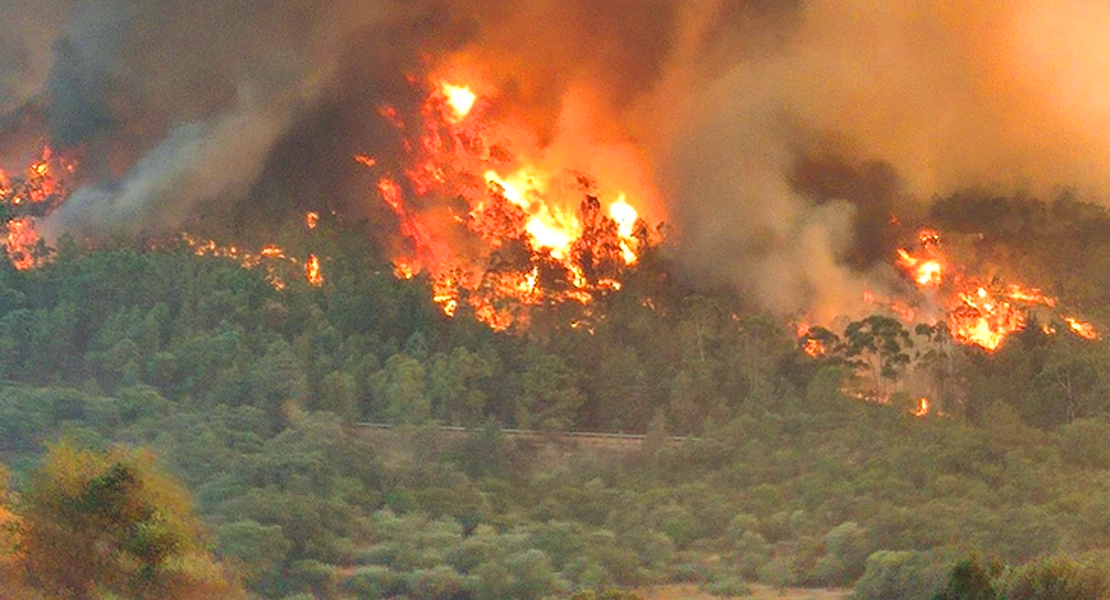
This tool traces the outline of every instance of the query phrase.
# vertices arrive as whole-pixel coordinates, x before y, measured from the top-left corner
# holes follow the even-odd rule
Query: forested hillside
[[[0,269],[0,451],[12,474],[5,521],[14,523],[3,566],[15,598],[211,597],[247,594],[268,598],[587,598],[671,582],[694,582],[719,595],[741,595],[752,580],[780,586],[855,586],[858,599],[957,597],[969,580],[1008,598],[1028,598],[1047,580],[1072,586],[1080,598],[1102,593],[1110,536],[1110,351],[1104,343],[1029,327],[994,352],[946,343],[938,329],[916,332],[878,315],[849,325],[843,341],[820,359],[807,355],[787,322],[752,310],[744,298],[695,292],[670,270],[665,246],[648,249],[616,291],[585,305],[561,303],[534,308],[526,328],[496,333],[462,311],[450,319],[433,303],[426,279],[398,279],[359,231],[325,222],[324,285],[317,287],[291,277],[277,290],[265,270],[179,248],[126,246],[84,251],[65,239],[39,269]],[[935,204],[932,217],[941,225],[977,235],[972,251],[1039,275],[1052,291],[1106,324],[1110,220],[1104,210],[1076,202],[963,198]],[[551,470],[500,433],[506,428],[647,433],[642,449],[621,461],[582,457]],[[102,557],[95,569],[78,569],[89,557],[57,548],[76,531],[116,532],[87,551]],[[897,390],[909,373],[939,390],[931,409],[921,417],[917,399]],[[391,423],[401,444],[374,444],[356,424],[367,421]],[[893,390],[885,403],[863,401],[850,392],[871,379]],[[444,446],[435,425],[472,426],[472,435]]]

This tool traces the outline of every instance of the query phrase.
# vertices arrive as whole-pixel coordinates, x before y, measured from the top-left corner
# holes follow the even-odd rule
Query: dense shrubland
[[[259,270],[174,249],[151,252],[122,248],[85,252],[63,243],[50,264],[33,271],[0,270],[0,451],[13,476],[7,506],[25,539],[33,540],[46,515],[72,509],[60,491],[125,484],[123,495],[93,501],[55,534],[81,537],[99,519],[131,517],[97,548],[118,547],[94,572],[74,571],[68,588],[49,581],[35,561],[82,561],[81,553],[58,557],[29,542],[8,553],[3,566],[27,597],[126,597],[172,597],[171,582],[234,596],[237,586],[266,598],[466,598],[621,597],[616,589],[692,581],[719,595],[741,594],[752,580],[774,585],[855,586],[858,599],[956,597],[972,584],[999,598],[1036,598],[1045,589],[1067,589],[1077,599],[1102,594],[1110,533],[1110,351],[1103,343],[1030,331],[1013,337],[994,355],[895,330],[893,355],[844,355],[815,360],[801,352],[786,325],[725,297],[694,293],[669,276],[665,256],[650,252],[626,280],[624,290],[590,306],[538,308],[527,331],[497,334],[463,315],[448,320],[432,305],[426,280],[399,281],[356,233],[333,230],[322,289],[293,281],[277,292]],[[1110,257],[1110,221],[1103,212],[1076,203],[987,200],[937,206],[935,216],[983,233],[982,254],[1021,256],[1074,304],[1098,321],[1109,316],[1103,256]],[[501,432],[506,427],[648,433],[642,448],[618,460],[581,455],[552,468]],[[843,392],[868,376],[897,391],[907,374],[900,353],[917,360],[944,351],[944,382],[931,415],[914,418],[912,397],[894,391],[888,404],[865,403]],[[364,421],[393,423],[392,445],[374,442],[355,425]],[[470,426],[474,432],[452,443],[441,440],[435,424]],[[85,480],[61,484],[67,461],[90,465]],[[895,368],[870,374],[867,360],[893,357]],[[101,514],[111,499],[143,510]],[[874,322],[853,331],[879,335],[888,324]],[[119,534],[142,530],[164,545]],[[194,507],[187,506],[173,479],[189,490]],[[665,443],[668,435],[690,436],[681,444]]]

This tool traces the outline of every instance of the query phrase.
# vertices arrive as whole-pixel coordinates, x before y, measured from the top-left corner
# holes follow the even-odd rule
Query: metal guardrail
[[[502,428],[501,432],[507,435],[516,436],[527,436],[538,437],[557,436],[585,439],[601,439],[634,440],[642,441],[648,437],[644,434],[628,434],[622,433],[600,432],[554,431],[508,428]],[[434,428],[442,431],[462,433],[471,433],[481,431],[481,428],[439,425]],[[372,429],[393,429],[395,425],[390,423],[360,422],[356,426]],[[669,436],[665,439],[670,442],[684,442],[690,440],[697,440],[698,438],[683,436]]]

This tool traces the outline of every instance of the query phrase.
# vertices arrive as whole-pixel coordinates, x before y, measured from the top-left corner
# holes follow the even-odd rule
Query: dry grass
[[[773,588],[752,583],[752,595],[745,597],[751,600],[845,600],[849,597],[850,591],[845,589],[810,589],[790,588],[780,592]],[[645,600],[720,600],[720,598],[700,591],[693,585],[675,585],[673,586],[663,586],[638,591]]]

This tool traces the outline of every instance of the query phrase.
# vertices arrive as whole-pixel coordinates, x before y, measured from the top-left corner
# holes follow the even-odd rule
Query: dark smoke
[[[80,146],[87,150],[83,171],[93,182],[74,193],[49,224],[55,231],[76,231],[84,235],[174,228],[200,204],[213,201],[232,204],[248,200],[274,150],[295,123],[325,106],[343,57],[359,50],[350,46],[360,33],[404,21],[411,9],[399,9],[389,3],[293,1],[280,3],[225,0],[161,2],[88,0],[73,15],[56,47],[56,58],[45,88],[52,141],[61,147]]]
[[[879,3],[824,0],[301,0],[260,2],[247,0],[8,0],[0,10],[8,33],[0,38],[0,160],[8,167],[17,149],[27,156],[35,128],[57,145],[83,148],[82,186],[47,225],[51,231],[93,236],[171,230],[205,210],[239,230],[280,221],[308,208],[358,214],[389,212],[375,203],[370,176],[350,159],[353,153],[371,153],[386,163],[400,161],[400,140],[375,112],[384,103],[415,112],[422,91],[409,80],[448,65],[479,71],[498,89],[490,110],[528,123],[550,154],[583,171],[618,172],[637,199],[678,228],[678,256],[695,282],[731,285],[761,306],[783,312],[852,313],[864,287],[879,288],[890,274],[883,266],[897,235],[890,217],[916,212],[921,199],[971,186],[1036,192],[1067,184],[1089,197],[1105,197],[1110,185],[1104,166],[1110,158],[1110,94],[1102,84],[1110,74],[1109,9],[1086,2],[899,0]]]

